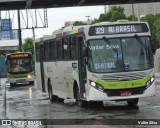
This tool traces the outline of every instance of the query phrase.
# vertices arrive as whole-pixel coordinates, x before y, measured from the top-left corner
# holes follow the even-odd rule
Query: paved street
[[[11,89],[9,85],[6,80],[7,79],[1,79],[0,100],[0,107],[3,109],[0,109],[0,115],[1,119],[61,119],[56,121],[57,124],[65,123],[65,121],[69,121],[74,124],[79,123],[79,127],[83,127],[83,124],[86,124],[86,120],[87,120],[94,124],[93,127],[98,127],[100,126],[95,124],[104,124],[105,122],[103,121],[110,119],[127,119],[141,119],[160,119],[160,104],[159,100],[160,94],[160,73],[156,73],[156,96],[154,97],[145,98],[141,98],[137,107],[128,107],[126,102],[112,102],[114,101],[106,102],[103,104],[106,106],[102,107],[80,108],[79,109],[76,105],[75,107],[75,101],[71,99],[69,100],[65,100],[64,102],[50,103],[48,97],[48,95],[39,91],[36,87],[36,82],[34,86],[28,85],[23,86],[15,87]],[[134,126],[123,125],[120,127],[125,128],[137,128],[141,127],[145,128],[148,127],[147,125],[143,126],[143,125],[132,127]],[[107,124],[108,127],[118,128],[118,126],[116,125],[108,126]],[[56,127],[65,127],[65,125],[56,125]],[[73,120],[74,119],[82,119],[81,121],[79,120],[78,122]],[[53,127],[48,125],[44,128]],[[87,125],[87,127],[91,127],[93,125]],[[101,125],[101,127],[105,127],[106,125]],[[156,125],[152,127],[159,128]],[[36,126],[39,127],[45,127],[43,126]],[[66,123],[67,124],[68,127],[71,126]],[[88,121],[87,124],[89,124]],[[6,84],[6,89],[5,87]]]

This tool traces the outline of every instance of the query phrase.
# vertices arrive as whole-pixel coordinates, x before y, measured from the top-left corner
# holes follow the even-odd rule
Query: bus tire
[[[30,81],[29,84],[30,85],[34,85],[34,81]]]
[[[15,83],[10,83],[10,88],[13,88],[14,84]]]
[[[128,106],[136,106],[138,104],[139,98],[134,98],[136,99],[131,99],[127,100]]]
[[[50,102],[54,102],[57,101],[57,97],[53,95],[52,86],[50,80],[48,83],[48,93]]]
[[[103,106],[103,101],[90,101],[89,103],[89,107],[93,108],[92,107],[94,108],[95,107],[103,107],[104,105]]]
[[[81,99],[80,98],[80,92],[78,87],[76,87],[76,93],[75,97],[76,101],[76,105],[81,108],[86,108],[88,106],[88,102]]]

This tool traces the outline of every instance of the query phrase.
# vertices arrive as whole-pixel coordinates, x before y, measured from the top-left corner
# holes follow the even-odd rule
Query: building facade
[[[17,30],[13,30],[12,27],[12,23],[11,19],[0,19],[0,40],[7,40],[18,39],[18,31]]]
[[[109,5],[108,7],[108,11],[114,6],[120,6],[124,8],[125,9],[124,14],[125,12],[126,16],[135,15],[137,17],[146,16],[144,15],[151,14],[155,14],[160,13],[160,2],[153,2],[151,3],[147,3],[131,4],[125,4],[113,5]]]
[[[19,45],[18,35],[18,31],[16,30],[12,30],[12,23],[11,19],[0,19],[0,56],[5,56],[5,54],[9,52],[13,52],[17,50]]]

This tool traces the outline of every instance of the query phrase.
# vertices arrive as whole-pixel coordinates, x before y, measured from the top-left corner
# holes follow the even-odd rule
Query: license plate
[[[16,82],[26,82],[26,80],[24,79],[18,79],[20,80],[16,80]]]
[[[130,92],[121,92],[120,95],[123,96],[131,96],[133,94]]]

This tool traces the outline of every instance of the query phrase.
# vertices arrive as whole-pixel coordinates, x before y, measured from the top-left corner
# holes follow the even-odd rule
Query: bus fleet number
[[[96,35],[97,34],[104,34],[104,27],[97,27],[99,28],[95,28]]]

